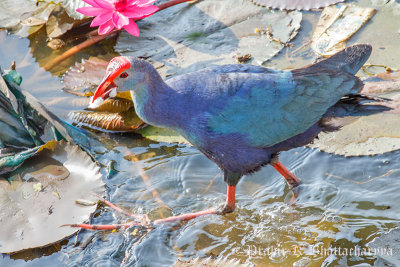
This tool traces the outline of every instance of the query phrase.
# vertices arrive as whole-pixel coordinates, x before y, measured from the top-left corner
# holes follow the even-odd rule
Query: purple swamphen
[[[301,181],[286,169],[278,160],[279,152],[308,144],[322,131],[335,131],[341,126],[334,122],[335,110],[345,105],[360,105],[359,99],[374,101],[375,100],[358,94],[363,86],[362,81],[353,75],[359,70],[369,57],[372,49],[370,45],[362,44],[352,46],[318,63],[294,70],[276,70],[250,65],[227,65],[212,67],[174,77],[164,81],[152,65],[141,59],[120,56],[112,59],[108,65],[105,78],[98,87],[91,101],[91,105],[95,105],[115,94],[115,88],[119,91],[130,91],[137,114],[146,123],[160,127],[170,128],[178,132],[221,168],[227,187],[227,197],[225,205],[219,208],[162,219],[152,222],[156,224],[169,221],[186,220],[205,214],[224,214],[235,210],[235,187],[242,176],[259,170],[262,166],[270,164],[282,174],[291,188],[298,186]],[[79,226],[89,229],[111,229],[106,227]]]

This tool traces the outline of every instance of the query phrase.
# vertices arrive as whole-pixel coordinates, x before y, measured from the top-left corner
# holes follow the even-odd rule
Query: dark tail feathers
[[[357,73],[359,69],[363,66],[369,57],[372,50],[372,46],[368,44],[357,44],[359,45],[354,45],[347,48],[335,54],[329,58],[314,64],[314,67],[335,69],[347,72],[353,74]]]

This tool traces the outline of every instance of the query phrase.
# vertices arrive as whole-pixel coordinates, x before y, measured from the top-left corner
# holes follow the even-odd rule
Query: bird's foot
[[[227,204],[223,204],[225,205],[221,205],[216,211],[216,214],[220,215],[224,215],[228,213],[232,213],[235,209],[235,207]]]
[[[144,227],[151,230],[156,225],[174,222],[185,221],[196,218],[203,215],[214,214],[223,215],[227,213],[233,212],[235,208],[235,190],[236,186],[232,186],[228,185],[227,190],[227,197],[225,205],[217,209],[210,209],[198,212],[185,214],[159,219],[152,221],[149,219],[147,215],[143,215],[133,214],[117,206],[106,200],[101,198],[100,201],[109,207],[125,215],[134,219],[134,221],[123,224],[105,225],[78,224],[67,224],[62,226],[79,227],[84,229],[95,230],[112,230],[132,227],[130,226]]]
[[[100,198],[100,202],[124,215],[125,215],[134,219],[134,221],[122,224],[101,225],[83,224],[67,224],[61,225],[61,227],[65,226],[76,227],[84,229],[93,230],[115,230],[123,228],[128,228],[134,226],[141,226],[145,227],[152,228],[152,223],[151,221],[146,214],[142,215],[143,214],[133,214],[125,210],[106,200],[102,198]]]
[[[290,189],[294,189],[298,187],[302,182],[297,177],[293,175],[293,177],[291,177],[285,178],[287,182],[288,186],[289,184]]]
[[[285,203],[289,203],[287,204],[291,206],[294,205],[296,203],[302,187],[301,186],[297,186],[292,188],[291,189],[290,193],[286,196],[285,201]],[[289,197],[290,195],[290,200],[288,199]]]
[[[79,227],[78,228],[93,230],[109,230],[126,229],[130,227],[143,227],[151,230],[157,225],[165,223],[170,223],[182,221],[186,221],[201,216],[211,214],[225,214],[234,210],[229,211],[229,207],[221,211],[218,209],[210,209],[198,212],[184,214],[155,220],[151,221],[146,214],[142,215],[138,214],[133,214],[127,211],[104,199],[101,199],[100,201],[111,208],[125,215],[134,219],[133,221],[121,224],[100,225],[84,224],[65,224],[61,226]]]

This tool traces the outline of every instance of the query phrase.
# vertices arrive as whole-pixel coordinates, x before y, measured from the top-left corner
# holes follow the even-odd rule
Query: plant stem
[[[120,31],[121,30],[114,29],[114,30],[104,35],[98,35],[97,30],[91,32],[88,39],[77,45],[71,48],[62,54],[58,56],[51,61],[49,62],[43,67],[46,71],[52,68],[69,57],[82,50],[116,33]],[[167,8],[181,3],[193,1],[194,0],[171,0],[162,4],[158,5],[159,9],[156,12],[156,13]],[[136,20],[134,21],[138,21],[140,20]]]

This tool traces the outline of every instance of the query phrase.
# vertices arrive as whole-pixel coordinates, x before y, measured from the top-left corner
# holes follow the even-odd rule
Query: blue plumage
[[[349,122],[347,115],[366,115],[386,110],[390,107],[374,105],[372,110],[367,104],[368,101],[386,101],[378,98],[359,95],[364,84],[354,75],[367,60],[371,52],[371,45],[355,45],[335,54],[330,58],[309,66],[289,71],[275,70],[249,65],[228,65],[213,67],[182,75],[163,81],[152,65],[143,60],[126,57],[116,57],[109,63],[105,77],[92,98],[92,104],[100,97],[104,99],[108,98],[113,87],[117,86],[119,90],[130,90],[137,114],[147,123],[161,127],[172,128],[182,135],[222,169],[227,186],[227,197],[225,205],[221,208],[186,214],[155,221],[155,224],[180,220],[186,220],[207,214],[224,214],[235,210],[235,195],[236,185],[243,175],[254,172],[266,164],[271,164],[285,179],[291,188],[298,186],[302,182],[278,161],[278,152],[308,144],[322,131],[334,131]]]
[[[114,80],[118,87],[132,89],[132,95],[138,115],[147,123],[176,130],[207,156],[218,164],[228,177],[224,177],[231,185],[235,185],[241,176],[254,171],[266,164],[270,163],[272,157],[281,151],[304,145],[312,141],[320,131],[334,129],[324,124],[321,120],[330,108],[340,101],[343,96],[357,94],[362,88],[362,82],[354,75],[369,57],[371,50],[370,45],[356,45],[342,51],[328,59],[307,67],[290,71],[273,70],[261,67],[246,65],[227,65],[208,68],[195,72],[174,77],[164,82],[153,67],[145,61],[128,58],[132,66],[129,72],[131,79],[125,80]]]

